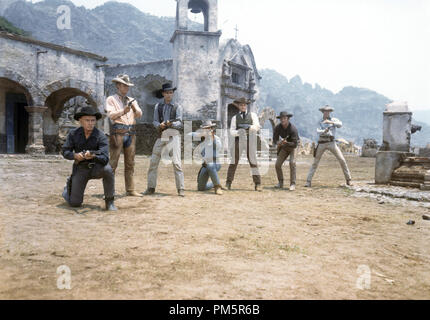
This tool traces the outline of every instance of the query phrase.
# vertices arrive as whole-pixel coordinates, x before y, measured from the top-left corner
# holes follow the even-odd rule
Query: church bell
[[[188,5],[188,6],[191,10],[192,13],[197,14],[202,12],[202,6],[201,1],[197,0],[191,0]]]

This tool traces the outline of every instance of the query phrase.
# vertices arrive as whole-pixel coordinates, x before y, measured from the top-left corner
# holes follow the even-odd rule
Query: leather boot
[[[142,194],[139,193],[135,191],[130,191],[126,193],[126,196],[129,197],[142,197]]]
[[[115,207],[114,202],[114,197],[110,198],[106,198],[105,201],[106,207],[106,211],[117,211],[119,210]]]
[[[145,196],[151,195],[155,194],[155,188],[149,188],[142,194]]]
[[[279,181],[279,182],[275,187],[275,189],[282,189],[284,185],[283,181]]]

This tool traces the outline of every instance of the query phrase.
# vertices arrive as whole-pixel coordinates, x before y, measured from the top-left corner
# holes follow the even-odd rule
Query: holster
[[[316,156],[317,151],[319,146],[319,142],[314,150],[313,155],[314,159]]]
[[[135,131],[135,127],[136,126],[132,125],[114,124],[111,131],[111,134],[118,135],[122,135],[123,137],[123,148],[125,148],[125,149],[130,147],[132,143],[132,136],[137,134],[136,133]]]

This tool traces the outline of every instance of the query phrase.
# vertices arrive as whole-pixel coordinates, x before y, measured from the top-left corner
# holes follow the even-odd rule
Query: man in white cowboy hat
[[[296,187],[296,157],[295,152],[299,141],[299,137],[297,129],[290,121],[290,120],[294,115],[288,112],[281,112],[277,118],[280,119],[280,123],[275,128],[273,134],[273,144],[277,146],[277,161],[275,167],[279,184],[274,188],[282,189],[284,185],[284,179],[282,167],[287,158],[289,157],[290,173],[290,191],[294,191]]]
[[[106,111],[112,123],[110,138],[110,163],[115,173],[122,150],[124,153],[125,179],[126,195],[134,197],[142,197],[135,189],[134,178],[134,173],[136,146],[136,133],[135,128],[136,120],[142,116],[142,111],[135,99],[128,97],[129,88],[135,86],[131,83],[128,75],[119,75],[111,81],[116,85],[117,92],[114,96],[109,96],[106,101]]]
[[[255,187],[255,191],[262,192],[261,183],[261,177],[259,173],[257,162],[257,133],[261,128],[257,114],[249,111],[248,108],[250,101],[245,98],[241,98],[234,101],[233,103],[239,110],[238,114],[233,117],[231,123],[230,133],[234,138],[233,149],[232,147],[233,160],[228,169],[226,187],[230,191],[231,187],[240,158],[244,150],[246,150],[249,163],[251,167],[253,180]],[[245,143],[241,143],[240,134],[246,141]],[[251,141],[252,135],[254,136],[255,146]]]
[[[310,169],[305,187],[311,187],[312,179],[317,169],[322,156],[328,150],[336,157],[340,164],[342,168],[346,181],[346,185],[352,185],[351,180],[352,180],[350,172],[344,157],[341,151],[337,145],[335,140],[336,132],[336,128],[342,128],[342,123],[339,119],[333,118],[329,115],[335,110],[331,107],[327,105],[319,109],[323,114],[323,119],[319,123],[317,130],[319,137],[318,144],[314,154],[315,158],[312,166]]]
[[[170,143],[173,147],[173,153],[172,162],[174,170],[176,186],[179,197],[185,197],[184,188],[184,174],[182,169],[181,156],[181,135],[180,130],[182,130],[183,110],[180,106],[172,102],[174,93],[176,90],[170,83],[162,84],[162,88],[156,92],[156,96],[161,99],[163,97],[163,102],[156,104],[154,111],[154,119],[153,123],[159,133],[159,137],[155,142],[148,172],[148,187],[144,194],[145,195],[152,195],[156,192],[158,169],[163,148]],[[168,130],[167,135],[169,135],[168,141],[162,140],[163,133]]]
[[[202,166],[198,174],[197,183],[198,181],[198,191],[206,191],[214,189],[216,195],[222,195],[223,193],[218,173],[221,169],[221,165],[218,159],[218,155],[222,148],[221,140],[215,133],[215,129],[217,125],[210,120],[206,120],[201,126],[199,131],[190,133],[193,137],[202,139],[202,143],[194,150],[201,156],[203,161]],[[209,178],[213,181],[208,183]]]

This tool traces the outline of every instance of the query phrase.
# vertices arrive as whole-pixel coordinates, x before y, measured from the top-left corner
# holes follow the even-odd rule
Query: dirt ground
[[[57,158],[31,159],[0,158],[0,299],[404,299],[430,299],[430,222],[421,218],[427,209],[414,206],[397,206],[389,203],[379,204],[376,199],[351,197],[353,192],[341,186],[344,181],[340,167],[333,157],[325,155],[314,180],[314,189],[303,188],[312,157],[298,157],[298,187],[296,192],[274,190],[276,177],[273,163],[269,174],[263,177],[264,193],[254,193],[248,165],[240,165],[232,191],[216,197],[212,192],[196,193],[196,176],[199,166],[185,166],[186,198],[177,198],[172,167],[160,165],[158,195],[142,198],[124,198],[123,162],[117,173],[118,213],[108,213],[102,210],[102,181],[93,180],[88,184],[84,207],[76,210],[67,207],[61,196],[62,189],[71,169],[71,162]],[[347,157],[354,179],[361,181],[373,180],[375,159]],[[145,191],[149,159],[139,156],[136,166],[137,190]],[[71,290],[57,288],[57,268],[64,265],[71,270]],[[221,170],[221,179],[225,181],[227,166]],[[414,219],[417,223],[411,227],[405,223]],[[288,177],[288,165],[284,171]]]

